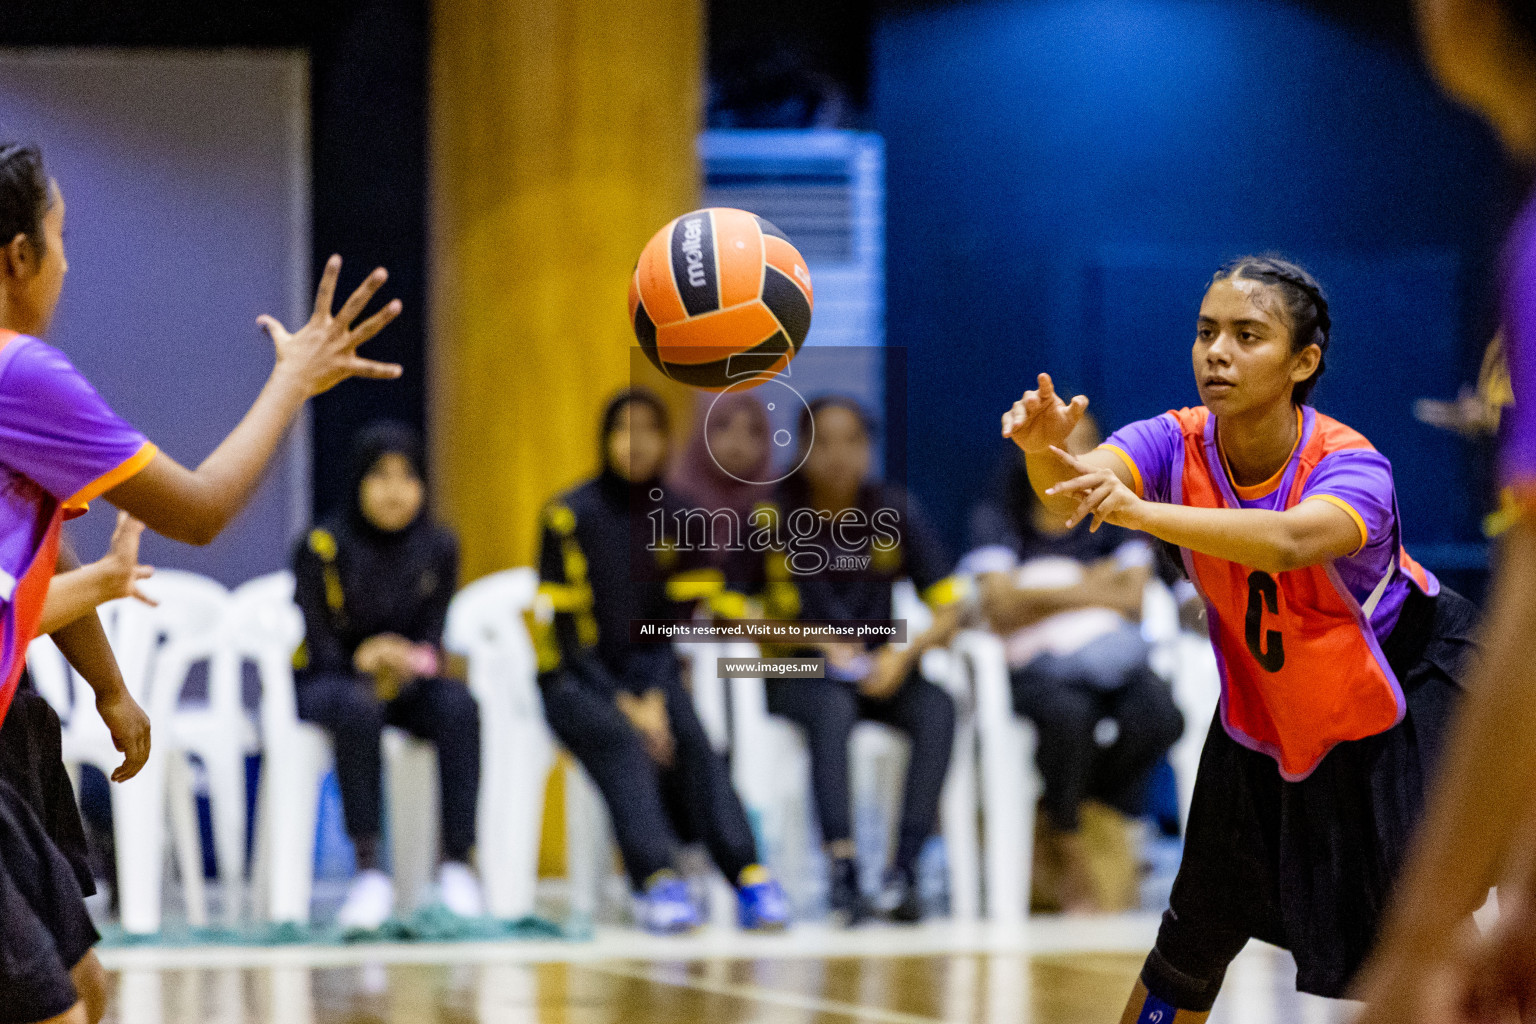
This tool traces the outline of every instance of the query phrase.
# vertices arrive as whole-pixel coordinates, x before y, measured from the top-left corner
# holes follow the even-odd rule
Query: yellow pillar
[[[702,122],[703,0],[436,0],[433,7],[430,410],[436,506],[461,537],[465,581],[510,566],[532,564],[537,511],[549,497],[597,469],[596,418],[607,397],[630,382],[633,335],[627,320],[626,291],[635,260],[647,239],[668,220],[697,206],[700,182],[694,143]]]
[[[435,507],[461,538],[464,581],[534,560],[537,512],[548,498],[597,470],[596,418],[609,395],[630,383],[632,336],[625,305],[629,278],[642,246],[667,220],[698,206],[699,180],[694,140],[702,124],[703,0],[434,0],[431,87],[431,252],[430,416]],[[561,774],[552,775],[541,869],[558,873],[564,858]],[[649,377],[675,410],[687,410],[689,398],[656,374]]]

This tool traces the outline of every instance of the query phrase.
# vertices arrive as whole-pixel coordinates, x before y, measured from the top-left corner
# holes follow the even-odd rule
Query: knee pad
[[[1141,979],[1149,994],[1148,1006],[1155,1010],[1154,999],[1172,1009],[1201,1013],[1209,1013],[1220,990],[1226,969],[1224,964],[1214,978],[1196,977],[1170,963],[1160,950],[1155,947],[1148,956],[1141,973]],[[1172,1020],[1171,1013],[1165,1020]]]

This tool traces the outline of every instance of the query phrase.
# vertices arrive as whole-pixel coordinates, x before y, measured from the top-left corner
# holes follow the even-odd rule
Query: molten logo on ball
[[[653,364],[675,381],[717,392],[733,385],[750,387],[783,371],[803,345],[811,323],[813,293],[806,263],[784,234],[770,223],[746,211],[712,207],[681,216],[658,231],[642,251],[629,287],[629,316],[642,349]]]

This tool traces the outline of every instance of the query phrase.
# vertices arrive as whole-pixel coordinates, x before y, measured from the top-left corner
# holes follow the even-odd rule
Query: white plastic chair
[[[1143,600],[1142,633],[1153,646],[1150,658],[1152,668],[1171,684],[1175,703],[1184,717],[1184,733],[1167,755],[1177,782],[1181,826],[1186,826],[1201,752],[1220,694],[1219,672],[1209,638],[1181,630],[1177,600],[1173,594],[1160,580],[1154,579],[1147,586]]]
[[[231,602],[229,591],[215,581],[192,573],[161,570],[153,579],[148,591],[160,601],[188,609],[187,627],[195,627],[205,639],[198,646],[198,654],[207,656],[207,699],[197,705],[178,699],[171,721],[170,739],[182,756],[195,755],[203,766],[209,800],[218,874],[224,896],[222,919],[228,925],[238,921],[243,903],[247,816],[246,757],[259,751],[255,727],[242,705],[241,662],[224,638]]]
[[[303,924],[309,922],[320,783],[333,761],[332,743],[322,728],[298,719],[291,660],[304,634],[302,615],[293,603],[294,577],[285,571],[251,580],[234,591],[225,641],[241,660],[254,663],[260,680],[263,769],[258,800],[256,886],[270,922]],[[397,913],[412,911],[435,863],[437,846],[436,755],[431,745],[386,728],[383,745]]]
[[[517,919],[534,913],[546,779],[555,759],[555,743],[546,725],[536,683],[536,660],[522,614],[533,605],[538,579],[531,569],[521,568],[496,573],[469,584],[453,598],[448,615],[444,646],[468,659],[469,686],[480,705],[482,762],[479,802],[479,860],[488,911],[499,919]]]
[[[976,695],[976,727],[980,750],[984,826],[985,910],[988,919],[1009,924],[1025,918],[1030,892],[1035,812],[1043,788],[1034,762],[1038,739],[1034,724],[1014,713],[1006,656],[1001,639],[990,633],[966,630],[957,640],[951,652],[960,659]],[[1219,691],[1214,658],[1207,640],[1180,631],[1177,604],[1168,588],[1155,577],[1145,587],[1142,612],[1143,636],[1151,643],[1150,665],[1171,684],[1176,705],[1185,718],[1185,732],[1169,754],[1180,792],[1180,812],[1185,822],[1205,734]]]
[[[121,923],[127,934],[151,935],[161,931],[165,821],[169,809],[179,871],[183,885],[189,923],[200,927],[208,922],[200,843],[190,767],[177,739],[176,706],[183,685],[194,664],[213,661],[218,645],[223,588],[196,575],[165,570],[143,584],[144,591],[161,602],[155,609],[130,598],[109,602],[99,610],[106,635],[130,693],[146,711],[156,732],[150,755],[138,777],[111,787]],[[38,638],[28,650],[28,662],[40,691],[58,711],[63,725],[62,755],[78,786],[78,766],[88,763],[109,774],[122,762],[105,725],[95,713],[93,695],[48,638]]]
[[[758,819],[765,857],[799,906],[811,902],[801,884],[807,877],[813,834],[809,753],[800,728],[767,712],[765,680],[756,677],[729,680],[733,781],[752,815]],[[937,649],[924,655],[923,674],[948,689],[956,700],[957,723],[950,771],[941,797],[940,830],[945,842],[952,916],[961,920],[974,919],[978,908],[978,857],[975,821],[975,743],[971,718],[976,707],[968,691],[955,689],[956,679],[949,652]],[[897,824],[908,751],[906,738],[898,731],[874,722],[859,722],[850,739],[851,788],[856,832],[865,811],[873,810],[886,831],[876,846],[888,852]],[[908,622],[908,636],[917,636],[932,622],[931,616],[907,580],[900,582],[893,597],[893,615]],[[731,644],[723,652],[728,657],[746,659],[758,656],[755,644]]]
[[[1037,735],[1034,724],[1014,713],[1005,651],[1001,639],[990,633],[970,629],[959,633],[951,649],[957,672],[969,681],[975,704],[974,724],[979,751],[984,833],[985,915],[996,923],[1015,924],[1026,916],[1031,881],[1035,811],[1042,789],[1035,763]]]

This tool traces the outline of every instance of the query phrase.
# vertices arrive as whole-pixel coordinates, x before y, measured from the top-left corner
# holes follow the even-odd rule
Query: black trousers
[[[475,843],[476,815],[480,774],[480,727],[477,703],[462,682],[445,679],[418,679],[406,685],[394,699],[384,703],[377,698],[371,678],[360,674],[313,673],[297,679],[298,716],[325,728],[333,737],[337,775],[348,834],[361,845],[374,846],[381,829],[382,765],[382,731],[385,725],[401,728],[436,745],[439,765],[442,847],[448,860],[466,861]]]
[[[911,743],[894,867],[911,871],[926,839],[936,831],[939,803],[952,752],[956,715],[950,695],[914,671],[894,694],[880,701],[860,694],[853,685],[826,679],[780,679],[767,682],[767,705],[770,712],[790,719],[805,730],[810,754],[814,803],[825,844],[852,838],[849,754],[849,740],[854,727],[861,719],[883,723],[906,733]]]
[[[1011,673],[1014,709],[1035,723],[1038,735],[1036,762],[1044,782],[1043,804],[1053,823],[1061,829],[1076,831],[1082,802],[1090,796],[1132,817],[1145,812],[1150,780],[1156,764],[1183,732],[1184,722],[1168,686],[1144,665],[1129,671],[1116,689],[1104,689],[1082,681],[1065,681],[1031,673],[1032,664]],[[1117,724],[1119,733],[1112,744],[1101,748],[1095,740],[1096,726],[1107,717]]]
[[[656,871],[674,868],[680,844],[702,842],[725,877],[734,885],[743,870],[758,860],[756,844],[739,797],[732,788],[726,763],[710,744],[682,682],[673,672],[650,683],[665,691],[669,722],[675,745],[673,765],[664,769],[649,757],[638,734],[610,697],[585,684],[571,672],[563,671],[545,679],[542,691],[546,717],[551,729],[592,778],[605,799],[627,872],[637,892]]]

